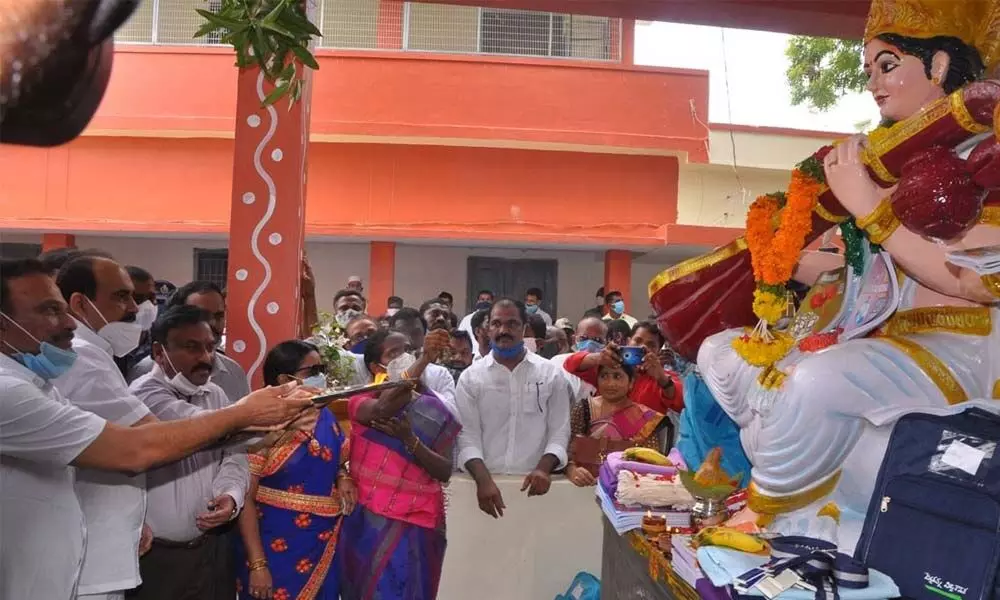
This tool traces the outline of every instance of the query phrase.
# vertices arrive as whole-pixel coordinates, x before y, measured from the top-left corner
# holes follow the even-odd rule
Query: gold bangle
[[[982,275],[981,279],[987,291],[997,298],[1000,298],[1000,273]]]
[[[260,559],[250,562],[249,567],[249,571],[255,571],[266,568],[268,564],[267,559]]]
[[[857,226],[868,234],[869,240],[874,244],[880,245],[892,235],[899,226],[900,222],[893,212],[889,198],[884,198],[872,212],[856,220]]]
[[[414,455],[420,444],[420,439],[414,435],[414,440],[412,444],[406,444],[405,448],[409,454]]]
[[[839,224],[847,220],[846,216],[836,216],[820,203],[818,200],[814,208],[814,212],[823,219],[828,222],[835,224]]]

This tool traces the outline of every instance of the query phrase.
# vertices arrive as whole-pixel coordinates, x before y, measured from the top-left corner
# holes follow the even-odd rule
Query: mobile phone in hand
[[[635,367],[641,365],[646,353],[646,348],[642,346],[625,346],[621,348],[622,360],[623,364]]]

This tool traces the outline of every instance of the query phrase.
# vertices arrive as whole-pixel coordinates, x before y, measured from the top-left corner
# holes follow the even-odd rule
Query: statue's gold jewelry
[[[882,199],[872,212],[856,220],[857,227],[866,232],[871,242],[875,244],[881,244],[891,236],[900,225],[900,222],[894,213],[892,207],[889,197]]]
[[[1000,273],[993,273],[995,274],[983,275],[981,279],[988,292],[1000,300]]]

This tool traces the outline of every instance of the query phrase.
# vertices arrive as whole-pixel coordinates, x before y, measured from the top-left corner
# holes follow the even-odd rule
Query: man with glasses
[[[489,355],[476,362],[461,375],[457,390],[457,404],[463,428],[459,438],[459,464],[475,479],[480,510],[496,518],[502,516],[505,505],[499,489],[492,478],[494,474],[526,475],[522,488],[531,497],[549,492],[551,471],[566,466],[570,430],[569,416],[571,396],[570,387],[558,368],[549,361],[524,349],[523,333],[527,316],[523,306],[509,299],[502,299],[493,305],[488,321],[492,349]]]

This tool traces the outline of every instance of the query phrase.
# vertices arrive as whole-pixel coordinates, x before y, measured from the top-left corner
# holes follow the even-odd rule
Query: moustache
[[[54,344],[57,345],[61,344],[65,342],[71,342],[74,337],[74,333],[72,329],[68,329],[60,333],[52,336],[49,341]]]
[[[513,337],[511,335],[505,334],[501,334],[496,337],[496,341],[513,341]]]

